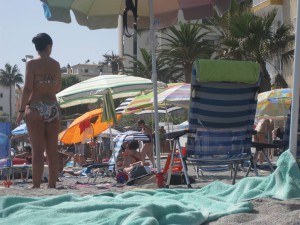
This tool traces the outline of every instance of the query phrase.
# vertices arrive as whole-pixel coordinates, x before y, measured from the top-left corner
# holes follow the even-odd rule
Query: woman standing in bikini
[[[142,131],[140,131],[149,137],[149,141],[144,141],[143,144],[142,151],[141,149],[142,162],[145,163],[145,159],[147,155],[153,166],[154,167],[155,167],[155,163],[153,153],[152,135],[152,131],[151,127],[150,127],[146,125],[144,120],[143,119],[139,119],[137,125],[142,128]]]
[[[61,90],[61,78],[60,65],[57,61],[50,57],[53,43],[51,37],[45,33],[39,33],[32,40],[38,53],[38,57],[28,61],[26,66],[25,83],[23,92],[21,105],[17,119],[15,124],[19,125],[24,116],[25,118],[32,149],[32,167],[33,171],[32,176],[33,188],[40,188],[44,166],[44,151],[46,151],[49,167],[49,171],[48,188],[55,188],[59,169],[59,158],[57,148],[58,136],[60,124],[60,111],[59,106],[56,100],[56,94]]]

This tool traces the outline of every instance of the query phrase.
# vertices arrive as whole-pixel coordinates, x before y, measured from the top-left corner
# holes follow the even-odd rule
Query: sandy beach
[[[112,177],[108,177],[100,176],[94,184],[92,179],[88,182],[88,177],[80,177],[68,176],[67,175],[60,177],[56,189],[46,189],[46,183],[42,183],[42,188],[38,189],[30,189],[31,181],[25,182],[19,178],[10,188],[5,188],[2,184],[0,187],[0,195],[3,196],[11,195],[16,196],[46,197],[63,195],[72,193],[81,196],[96,195],[107,192],[122,193],[130,191],[145,190],[153,190],[157,189],[155,177],[150,177],[145,184],[141,184],[129,186],[116,185],[116,180]],[[222,217],[217,220],[203,224],[258,224],[263,225],[272,224],[289,224],[293,225],[300,224],[300,200],[285,200],[283,201],[270,198],[259,198],[250,201],[253,205],[252,211],[248,213],[241,213],[233,214]],[[230,171],[216,173],[206,172],[204,176],[197,178],[196,177],[192,167],[189,165],[189,174],[196,179],[192,186],[193,189],[200,189],[217,180],[229,184],[231,183]],[[187,189],[186,185],[171,185],[169,189]],[[239,170],[237,184],[245,175],[245,171]],[[270,172],[260,171],[261,176],[268,176]],[[250,173],[250,176],[254,176],[254,173]]]

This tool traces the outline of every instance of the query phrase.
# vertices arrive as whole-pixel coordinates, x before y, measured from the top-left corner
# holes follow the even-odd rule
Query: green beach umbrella
[[[99,98],[102,98],[107,92],[109,88],[113,99],[130,97],[131,96],[136,96],[140,94],[144,91],[153,89],[153,82],[149,79],[134,76],[120,75],[99,75],[99,76],[83,81],[65,89],[60,92],[56,95],[57,100],[61,108],[65,108],[77,105],[97,102]],[[162,82],[158,82],[158,87],[166,87],[166,85]]]

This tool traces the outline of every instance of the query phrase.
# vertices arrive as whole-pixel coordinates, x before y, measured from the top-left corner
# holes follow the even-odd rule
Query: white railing
[[[253,0],[253,7],[254,7],[262,3],[268,1],[266,0]]]

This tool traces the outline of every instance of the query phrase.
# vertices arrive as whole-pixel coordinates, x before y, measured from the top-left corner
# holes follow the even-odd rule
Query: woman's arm
[[[33,65],[33,61],[29,61],[26,65],[25,80],[25,82],[22,95],[21,103],[18,116],[16,122],[16,123],[18,126],[23,118],[25,112],[25,108],[32,93],[33,87],[34,78]]]
[[[61,77],[60,65],[57,61],[57,70],[56,68],[57,72],[57,79],[56,90],[55,91],[56,93],[60,92],[62,86]]]

